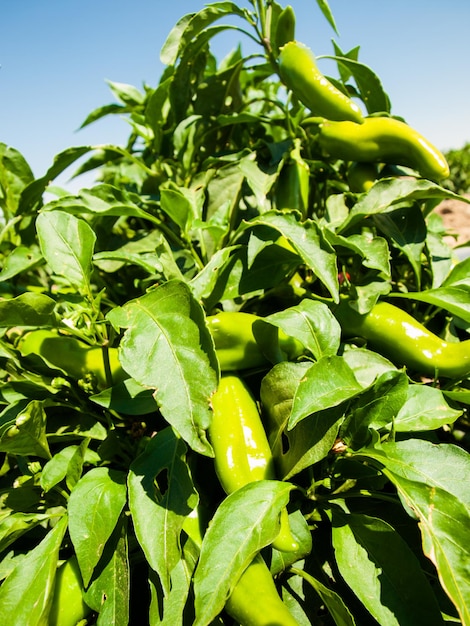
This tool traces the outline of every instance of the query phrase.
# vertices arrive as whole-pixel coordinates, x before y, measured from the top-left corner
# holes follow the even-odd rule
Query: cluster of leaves
[[[382,178],[366,193],[353,193],[347,184],[347,162],[327,160],[319,151],[311,115],[280,83],[271,41],[282,6],[272,1],[241,8],[230,2],[217,2],[180,20],[161,49],[166,68],[156,88],[110,84],[118,101],[90,113],[85,125],[111,114],[125,116],[132,129],[127,146],[75,146],[58,155],[44,176],[35,179],[24,157],[13,148],[0,144],[1,257],[0,344],[0,579],[0,613],[8,624],[41,624],[47,621],[58,563],[76,554],[92,619],[99,624],[232,624],[223,609],[227,595],[259,551],[271,569],[282,598],[300,624],[374,625],[469,624],[470,462],[466,432],[469,380],[431,379],[391,362],[362,343],[345,342],[334,312],[341,296],[347,296],[359,312],[368,312],[380,298],[393,298],[451,342],[465,335],[470,323],[470,259],[456,265],[440,217],[432,210],[443,198],[456,197],[450,190],[414,176]],[[205,316],[221,310],[254,312],[304,345],[304,357],[283,362],[264,345],[271,366],[239,372],[258,400],[273,448],[279,480],[254,483],[230,496],[223,495],[215,474],[207,431],[220,370]],[[82,375],[21,348],[25,333],[39,327],[101,349],[103,361]],[[358,48],[345,54],[335,45],[340,88],[362,102],[367,113],[390,113],[390,101],[373,71],[358,61]],[[260,52],[245,57],[239,47],[218,63],[210,51],[211,38],[234,25],[218,23],[228,17],[243,21],[240,34],[258,42]],[[85,155],[77,174],[96,170],[98,183],[72,196],[49,182]],[[296,554],[280,553],[270,546],[289,491],[289,516],[300,547]],[[308,167],[309,193],[306,214],[293,191],[286,209],[284,175],[290,165]],[[203,560],[184,528],[194,510],[204,510],[212,525],[202,541]],[[110,352],[117,348],[125,377],[113,380]],[[335,23],[326,3],[319,3],[332,27]]]
[[[448,151],[445,156],[450,168],[450,175],[448,180],[442,185],[458,194],[466,194],[470,193],[470,144],[468,143],[461,148]]]

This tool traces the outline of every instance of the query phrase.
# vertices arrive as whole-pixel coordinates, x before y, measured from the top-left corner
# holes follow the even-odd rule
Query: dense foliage
[[[351,185],[351,162],[327,157],[318,142],[320,119],[285,88],[278,75],[281,5],[252,0],[247,8],[219,1],[179,20],[160,51],[166,67],[156,87],[110,84],[117,101],[91,112],[84,126],[111,114],[125,116],[132,129],[126,146],[75,146],[59,154],[43,177],[35,179],[23,154],[0,143],[1,268],[0,331],[0,615],[8,626],[51,623],[64,575],[69,577],[68,605],[72,625],[81,617],[97,624],[233,625],[225,600],[251,562],[262,557],[290,614],[297,624],[375,625],[470,624],[470,464],[468,430],[469,376],[425,371],[403,358],[399,340],[384,321],[383,332],[393,347],[389,355],[356,335],[347,336],[338,306],[346,301],[355,315],[369,313],[380,300],[395,304],[449,344],[466,341],[470,324],[470,259],[457,262],[445,240],[445,225],[433,210],[442,199],[457,197],[449,188],[388,163],[364,192]],[[254,330],[264,360],[236,371],[257,402],[273,452],[277,478],[251,482],[226,496],[216,475],[210,438],[211,402],[221,375],[220,361],[207,318],[220,312],[249,312],[263,319]],[[357,48],[345,53],[334,44],[338,73],[330,82],[360,105],[364,115],[391,116],[390,100],[373,70],[360,62]],[[219,61],[211,54],[211,38],[233,27],[258,45],[258,53],[244,56],[241,45]],[[97,183],[73,196],[50,183],[78,160],[80,173],[96,171]],[[286,507],[297,547],[286,553],[271,546],[279,531],[279,515]],[[303,346],[294,357],[279,349],[280,333]],[[261,596],[251,604],[260,621],[267,608]],[[330,29],[335,24],[326,2],[318,1]],[[200,517],[201,541],[193,529],[196,511]]]

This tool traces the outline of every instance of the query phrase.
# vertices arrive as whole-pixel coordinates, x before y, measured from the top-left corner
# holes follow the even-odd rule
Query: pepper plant
[[[368,180],[356,176],[354,154],[330,156],[323,150],[321,136],[337,94],[354,101],[364,118],[392,118],[390,99],[374,71],[359,60],[357,48],[344,52],[334,43],[337,76],[328,77],[326,104],[320,111],[280,72],[279,55],[295,34],[295,8],[254,0],[243,6],[218,1],[180,19],[160,49],[165,68],[156,87],[110,83],[116,101],[90,113],[83,126],[118,113],[132,127],[127,145],[74,146],[59,154],[43,177],[34,177],[25,157],[14,148],[0,143],[1,268],[0,333],[0,613],[5,624],[140,624],[191,625],[334,624],[338,626],[470,624],[470,516],[468,406],[470,402],[468,332],[470,324],[470,259],[457,261],[445,240],[446,230],[435,208],[442,199],[460,197],[419,171],[422,157],[408,161],[405,152],[371,157]],[[258,412],[273,456],[271,472],[252,479],[249,465],[241,485],[224,491],[211,439],[214,410],[226,412],[231,424],[236,398],[214,402],[221,378],[229,373],[250,393],[236,407]],[[54,185],[54,178],[79,161],[75,176],[95,171],[97,182],[74,195]],[[211,53],[212,38],[229,29],[238,29],[241,45],[220,60]],[[239,473],[247,442],[239,434],[222,471]],[[277,539],[286,511],[292,546],[279,550]],[[337,28],[327,3],[318,1],[328,28]],[[375,314],[374,333],[363,332],[363,321]],[[385,314],[377,324],[377,307],[386,301]],[[242,53],[247,40],[256,52]]]

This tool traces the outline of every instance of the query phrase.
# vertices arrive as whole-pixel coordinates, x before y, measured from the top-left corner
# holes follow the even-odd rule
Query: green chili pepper
[[[320,124],[318,138],[320,146],[327,156],[348,161],[382,162],[410,167],[426,178],[437,181],[449,177],[449,167],[443,154],[414,129],[405,123],[390,117],[370,117],[365,119],[361,125],[348,121],[333,122],[329,121]]]
[[[279,73],[282,81],[306,107],[329,120],[350,120],[351,122],[362,123],[363,119],[359,106],[352,101],[350,97],[334,86],[318,69],[314,55],[308,47],[298,41],[291,41],[281,48],[279,58]]]
[[[292,209],[297,210],[301,213],[303,220],[308,217],[309,186],[310,170],[308,165],[302,157],[300,153],[300,141],[297,139],[292,150],[283,165],[276,184],[276,207],[280,210]]]
[[[212,399],[213,416],[209,432],[209,437],[214,451],[216,472],[223,488],[228,495],[250,482],[261,480],[276,479],[273,457],[256,403],[247,386],[238,376],[226,374],[221,377],[218,388]],[[290,531],[287,511],[283,510],[280,520],[281,526],[279,535],[273,543],[274,548],[285,551],[293,551],[298,549],[298,544]]]
[[[90,374],[95,378],[98,387],[103,388],[108,385],[104,360],[103,347],[91,347],[74,337],[61,335],[56,330],[38,329],[27,333],[19,340],[17,347],[23,356],[35,354],[43,358],[49,366],[58,368],[77,380],[84,379]],[[113,383],[119,382],[128,377],[120,365],[117,348],[107,348],[110,372]]]
[[[206,317],[208,327],[213,337],[220,368],[222,372],[248,369],[268,366],[270,362],[261,349],[255,338],[252,325],[263,318],[249,313],[229,311]],[[276,352],[281,360],[287,360],[295,358],[303,352],[304,348],[298,341],[279,330],[277,334],[278,348]]]
[[[353,162],[349,167],[347,173],[347,179],[351,191],[355,193],[361,193],[369,191],[377,179],[379,174],[377,164],[366,162]]]
[[[359,336],[365,339],[384,356],[399,365],[403,365],[422,374],[433,376],[440,376],[452,378],[464,378],[470,374],[470,340],[458,342],[446,342],[427,329],[410,315],[398,307],[386,302],[378,302],[369,313],[362,315],[351,308],[347,302],[343,302],[335,312],[345,336]]]
[[[57,570],[52,604],[48,622],[49,626],[74,626],[82,620],[86,618],[91,612],[91,608],[84,602],[82,593],[83,589],[82,578],[77,559],[73,556],[62,564]]]
[[[298,626],[298,622],[294,618],[280,597],[271,574],[262,556],[258,554],[244,572],[233,589],[225,605],[225,611],[242,626]],[[183,529],[196,545],[201,548],[207,515],[203,514],[200,520],[201,505],[192,514],[185,519]]]
[[[280,13],[277,21],[275,35],[273,43],[273,48],[276,54],[278,54],[281,47],[287,43],[294,40],[295,38],[296,16],[292,6],[288,5]]]

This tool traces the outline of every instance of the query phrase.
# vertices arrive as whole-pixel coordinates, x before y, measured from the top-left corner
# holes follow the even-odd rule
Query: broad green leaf
[[[4,143],[0,143],[0,207],[2,207],[4,216],[7,220],[12,218],[17,212],[18,206],[22,192],[26,186],[34,180],[34,176],[29,165],[21,153],[13,147],[8,146]]]
[[[92,266],[92,258],[96,239],[96,235],[90,225],[83,220],[63,211],[48,211],[39,214],[36,221],[36,226],[42,253],[53,272],[67,279],[70,284],[83,291],[89,289]]]
[[[311,300],[305,299],[297,305],[270,315],[265,318],[268,322],[281,328],[286,334],[299,340],[313,355],[318,360],[324,356],[335,356],[340,346],[341,328],[327,305]]]
[[[344,237],[326,229],[324,235],[333,247],[339,247],[349,249],[355,254],[359,255],[363,260],[364,267],[376,270],[380,272],[386,277],[390,277],[390,253],[389,246],[386,239],[370,232],[360,234],[356,234]]]
[[[345,360],[340,356],[333,356],[323,357],[311,365],[300,382],[293,400],[292,411],[287,428],[292,429],[299,421],[317,412],[335,407],[348,400],[352,399],[363,391]]]
[[[369,429],[381,430],[392,424],[395,418],[406,401],[408,389],[408,378],[404,371],[390,370],[380,375],[369,388],[357,399],[341,427],[341,437],[350,447],[359,448],[367,441]]]
[[[131,465],[128,477],[129,506],[136,535],[148,562],[154,571],[158,573],[165,595],[170,590],[170,574],[180,558],[179,537],[184,519],[197,503],[197,497],[185,459],[186,446],[170,427],[161,431],[150,440],[144,451]],[[155,487],[155,482],[163,472],[164,484],[161,490]]]
[[[0,520],[0,552],[4,552],[5,549],[25,533],[48,520],[53,516],[52,514],[38,513],[30,513],[16,512],[6,516]]]
[[[200,557],[194,576],[195,610],[197,615],[193,626],[207,626],[223,609],[226,599],[244,571],[261,549],[271,543],[279,532],[279,512],[287,505],[292,485],[276,481],[255,481],[230,494],[219,506],[204,536]]]
[[[21,245],[12,250],[12,252],[5,258],[2,269],[0,273],[0,281],[6,281],[19,274],[28,270],[31,270],[34,266],[42,261],[42,255],[36,247],[32,246],[28,247]]]
[[[60,547],[67,528],[67,516],[63,516],[61,519],[39,544],[22,557],[19,563],[0,587],[0,614],[5,625],[12,626],[45,626],[48,622],[48,615],[50,610]]]
[[[434,444],[417,439],[407,441],[384,443],[381,448],[360,450],[359,454],[380,463],[382,471],[396,487],[407,511],[417,519],[422,537],[424,554],[434,563],[442,586],[457,609],[463,624],[470,622],[470,587],[468,583],[470,571],[470,488],[468,481],[456,479],[468,475],[470,468],[470,455],[460,447],[449,444]]]
[[[155,400],[152,389],[140,384],[132,378],[130,378],[118,384],[104,390],[98,394],[90,396],[90,400],[101,406],[126,415],[144,415],[154,413],[158,410],[158,406]]]
[[[0,300],[0,327],[30,326],[34,327],[55,325],[55,320],[54,311],[56,303],[52,298],[43,294],[30,292],[26,292],[14,298]]]
[[[420,563],[412,551],[392,526],[383,520],[361,514],[347,514],[334,507],[331,511],[332,521],[332,538],[336,561],[341,575],[367,609],[381,626],[396,626],[443,625],[444,621],[430,584],[421,569]]]
[[[443,392],[438,388],[422,385],[412,385],[408,386],[408,396],[406,401],[396,416],[393,422],[393,429],[398,432],[422,431],[438,429],[446,424],[451,424],[455,422],[458,417],[462,415],[462,411],[451,408],[445,399]]]
[[[120,347],[120,361],[124,369],[141,384],[155,389],[155,398],[165,419],[173,426],[194,450],[210,456],[211,450],[205,432],[211,420],[210,398],[217,385],[217,363],[212,339],[204,321],[204,315],[200,306],[194,299],[187,285],[177,280],[165,283],[141,297],[111,311],[108,316],[113,326],[126,328]]]
[[[336,33],[339,34],[336,25],[331,9],[327,0],[316,0],[319,7],[324,16],[327,20]]]
[[[381,82],[379,78],[372,69],[356,60],[346,57],[339,57],[328,56],[326,57],[335,60],[338,64],[346,66],[357,84],[360,96],[364,103],[369,114],[380,112],[390,112],[390,99],[384,90]]]
[[[415,206],[409,207],[409,206],[374,215],[373,219],[378,228],[392,243],[397,248],[407,257],[414,271],[417,278],[418,289],[421,283],[421,267],[422,255],[425,245],[427,228],[421,210]]]
[[[43,467],[40,478],[40,483],[43,490],[47,492],[65,478],[70,471],[77,479],[80,477],[84,459],[84,454],[87,448],[88,440],[84,439],[80,445],[73,445],[65,447],[58,451]],[[71,487],[75,484],[76,480],[72,480]]]
[[[119,522],[105,547],[102,557],[103,566],[99,568],[97,575],[93,577],[84,597],[87,604],[99,613],[96,624],[100,626],[106,626],[112,624],[116,626],[127,626],[129,622],[130,580],[130,572],[128,554],[127,524],[125,520]]]
[[[108,115],[113,114],[123,114],[128,108],[120,104],[112,103],[107,105],[101,106],[90,112],[80,126],[79,129],[83,129],[90,124]]]
[[[215,21],[223,17],[230,15],[237,15],[243,18],[246,14],[246,10],[238,7],[234,2],[214,2],[208,5],[203,9],[196,13],[190,13],[181,18],[170,32],[160,52],[160,60],[167,65],[173,65],[189,44],[200,33]]]
[[[126,501],[126,485],[124,473],[104,467],[90,469],[78,482],[72,492],[68,503],[69,525],[69,532],[79,563],[85,586],[87,586],[92,576],[93,571],[101,557],[107,541],[113,532]]]
[[[95,149],[91,146],[81,146],[68,148],[55,156],[52,164],[43,177],[34,180],[22,191],[18,212],[23,214],[32,210],[36,205],[40,203],[43,195],[49,184],[63,172],[73,163],[87,153]]]
[[[371,386],[378,377],[388,371],[397,369],[395,365],[376,352],[363,348],[346,348],[342,356],[353,372],[360,385],[365,388]]]
[[[308,573],[300,570],[295,567],[292,572],[300,574],[303,579],[308,582],[320,597],[336,624],[340,626],[355,626],[356,624],[353,616],[342,598],[340,594],[329,588],[320,581]]]
[[[276,230],[286,238],[288,242],[300,256],[307,267],[315,274],[328,290],[335,301],[339,299],[338,272],[333,248],[326,240],[316,222],[310,221],[301,224],[294,213],[287,213],[281,214],[273,212],[268,212],[244,224],[244,229],[259,226],[268,226]]]
[[[467,257],[458,263],[454,265],[443,283],[442,283],[441,287],[448,287],[462,285],[470,285],[470,257]]]
[[[461,284],[444,286],[434,289],[425,290],[418,292],[401,293],[396,296],[427,303],[441,308],[448,311],[454,315],[463,319],[465,322],[470,323],[470,284]]]
[[[133,107],[139,105],[143,105],[144,101],[144,95],[137,88],[132,85],[124,83],[107,80],[106,81],[112,92],[116,97],[118,99],[126,105]]]
[[[394,178],[380,180],[374,184],[368,193],[361,196],[357,203],[351,209],[348,216],[339,229],[339,232],[344,231],[363,219],[368,216],[384,212],[390,207],[395,204],[417,200],[454,198],[461,199],[461,197],[427,180],[410,178]]]
[[[0,451],[26,456],[31,455],[47,459],[51,458],[46,432],[46,423],[47,419],[44,407],[44,402],[34,400],[25,406],[21,407],[12,420],[5,423],[2,419],[0,441]]]

